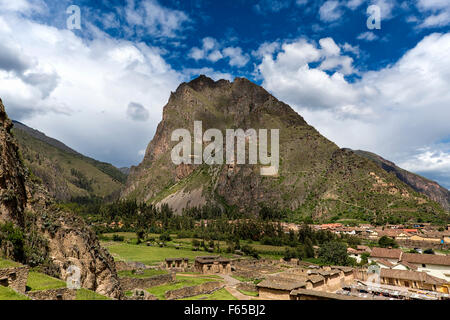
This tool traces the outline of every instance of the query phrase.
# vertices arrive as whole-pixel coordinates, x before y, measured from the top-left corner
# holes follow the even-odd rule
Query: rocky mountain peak
[[[296,216],[323,219],[338,215],[361,219],[366,219],[381,210],[387,215],[403,210],[408,214],[413,206],[432,215],[442,213],[442,208],[417,193],[397,178],[393,177],[374,163],[351,152],[342,151],[337,145],[325,138],[288,105],[278,100],[263,88],[245,78],[237,78],[232,82],[225,80],[215,81],[205,76],[201,76],[189,82],[181,84],[163,109],[163,119],[159,124],[154,137],[148,146],[145,158],[141,164],[132,170],[121,197],[131,198],[159,205],[166,203],[180,213],[184,208],[211,204],[229,208],[234,207],[241,211],[257,213],[263,205],[289,210]],[[277,177],[263,177],[258,174],[261,165],[232,165],[226,164],[213,166],[186,164],[176,165],[172,163],[170,153],[176,142],[171,141],[171,134],[175,129],[183,128],[193,132],[194,121],[202,121],[202,129],[216,128],[224,133],[226,129],[278,129],[280,134],[280,167]]]

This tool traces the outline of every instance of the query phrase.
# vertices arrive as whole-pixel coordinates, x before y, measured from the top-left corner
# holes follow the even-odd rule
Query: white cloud
[[[196,77],[203,74],[212,79],[216,81],[223,79],[227,80],[232,81],[234,77],[231,74],[227,73],[220,72],[213,69],[211,68],[205,67],[203,68],[187,68],[183,69],[183,74],[184,74],[189,78]]]
[[[358,35],[357,38],[359,40],[369,41],[373,41],[378,39],[378,37],[375,33],[371,31],[366,31],[368,32],[364,32]]]
[[[403,165],[411,158],[422,161],[421,172],[425,167],[425,159],[430,162],[435,161],[434,169],[447,168],[450,164],[448,157],[450,146],[445,152],[438,145],[442,139],[450,137],[450,127],[447,122],[450,117],[450,56],[450,33],[428,35],[395,63],[377,71],[360,72],[361,79],[349,82],[338,72],[330,75],[317,68],[313,68],[308,64],[324,59],[322,51],[315,45],[303,39],[290,44],[284,44],[280,53],[274,58],[270,55],[266,55],[259,67],[263,82],[263,86],[280,99],[294,106],[307,121],[314,126],[323,134],[342,147],[370,150]],[[422,153],[425,147],[430,153]],[[410,163],[409,168],[415,168]],[[450,185],[450,176],[447,181]]]
[[[354,10],[358,8],[365,0],[348,0],[345,4],[349,9]]]
[[[230,66],[242,67],[246,65],[247,64],[249,60],[249,56],[247,54],[243,54],[242,49],[238,47],[228,47],[223,50],[223,53],[224,57],[228,57]]]
[[[175,37],[182,29],[185,23],[189,22],[189,17],[184,12],[167,8],[160,5],[157,0],[144,0],[137,3],[133,0],[127,0],[127,4],[125,10],[125,16],[127,23],[133,27],[130,28],[137,28],[137,33],[142,33],[149,34],[155,37]],[[138,29],[142,27],[142,31]]]
[[[189,57],[197,61],[206,59],[207,60],[214,63],[220,60],[225,58],[229,58],[229,62],[230,66],[235,67],[242,67],[246,65],[250,59],[248,55],[243,53],[241,48],[237,47],[228,47],[221,49],[220,45],[216,39],[209,37],[202,39],[202,48],[195,47],[191,49],[189,53]]]
[[[319,12],[320,19],[325,22],[332,22],[338,20],[342,15],[343,14],[339,1],[333,0],[328,0],[320,7]]]
[[[44,12],[48,9],[47,6],[43,0],[0,0],[0,12],[12,12],[19,13],[27,15],[35,12],[40,13]]]
[[[263,42],[265,43],[261,44],[257,50],[252,51],[252,55],[257,58],[261,59],[266,55],[274,55],[272,54],[280,48],[280,43],[276,42]]]
[[[216,62],[224,57],[223,56],[219,49],[220,49],[220,46],[216,39],[209,37],[207,37],[202,40],[202,48],[195,47],[191,49],[189,53],[189,57],[197,61],[200,60],[206,59],[212,62]]]
[[[175,89],[184,77],[169,66],[160,55],[160,50],[145,44],[109,38],[102,33],[95,33],[95,37],[90,40],[82,39],[74,33],[34,22],[13,13],[3,13],[0,17],[0,42],[3,48],[0,60],[7,59],[16,63],[3,65],[0,75],[0,95],[10,116],[65,142],[73,148],[88,155],[104,161],[114,161],[118,165],[137,164],[140,160],[137,155],[139,149],[143,149],[151,139],[157,124],[160,120],[162,107],[167,101],[171,90]],[[138,122],[124,119],[127,107],[132,100],[146,106],[150,122]],[[11,60],[10,52],[15,54],[16,60]]]
[[[450,25],[450,1],[444,0],[417,0],[417,6],[418,10],[425,15],[423,22],[419,24],[419,28],[426,28],[445,27]]]
[[[343,43],[345,44],[341,46],[344,51],[346,52],[350,52],[354,54],[355,56],[359,57],[360,53],[360,49],[359,46],[353,46],[348,43]]]

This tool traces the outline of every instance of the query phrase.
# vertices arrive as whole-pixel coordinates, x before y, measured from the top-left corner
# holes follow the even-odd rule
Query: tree
[[[334,265],[339,265],[343,266],[349,264],[349,262],[346,245],[340,242],[333,241],[333,242],[324,243],[321,247],[319,251],[319,257],[324,263]]]
[[[386,236],[382,236],[378,241],[378,245],[383,248],[387,248],[390,247],[394,248],[398,247],[398,246],[394,239],[391,238]]]

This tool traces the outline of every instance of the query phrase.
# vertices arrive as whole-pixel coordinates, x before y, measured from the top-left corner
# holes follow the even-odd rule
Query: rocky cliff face
[[[359,150],[354,150],[355,153],[373,161],[387,172],[393,172],[397,177],[399,179],[411,187],[418,192],[428,196],[432,200],[437,202],[443,206],[448,211],[450,211],[450,191],[447,189],[441,186],[436,182],[430,180],[418,175],[407,171],[399,167],[392,162],[383,158],[382,157],[370,152]]]
[[[58,209],[49,196],[43,186],[29,179],[27,169],[20,158],[17,144],[11,132],[12,123],[5,113],[5,109],[0,99],[0,144],[1,148],[0,171],[0,191],[1,195],[0,208],[0,223],[11,222],[21,229],[25,237],[32,239],[28,244],[24,259],[34,251],[39,249],[36,259],[40,261],[44,260],[50,264],[52,271],[62,279],[66,278],[67,268],[72,265],[80,268],[82,286],[113,298],[120,298],[122,294],[113,259],[107,251],[101,247],[96,236],[81,219]]]
[[[214,81],[203,75],[191,82],[181,84],[171,96],[163,112],[163,117],[140,165],[132,168],[123,197],[159,204],[167,203],[180,214],[183,208],[211,204],[226,207],[234,207],[243,212],[257,213],[262,205],[288,209],[295,218],[311,217],[318,220],[334,217],[350,217],[361,219],[378,216],[402,215],[406,217],[419,212],[429,216],[443,214],[442,207],[415,191],[396,177],[389,174],[373,162],[350,151],[341,149],[324,137],[291,108],[271,95],[267,91],[246,79],[237,78],[232,82],[224,80]],[[170,140],[173,130],[180,128],[188,129],[192,134],[194,121],[202,121],[204,131],[210,128],[218,128],[225,135],[225,129],[280,129],[280,166],[278,175],[268,177],[259,175],[261,165],[201,165],[173,164],[170,155],[172,148],[178,143]]]

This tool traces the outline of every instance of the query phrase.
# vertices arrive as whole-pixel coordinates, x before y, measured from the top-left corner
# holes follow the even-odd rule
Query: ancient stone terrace
[[[6,287],[10,288],[21,294],[25,294],[27,281],[28,278],[29,268],[25,266],[18,267],[13,267],[0,269],[0,285]]]
[[[229,259],[223,258],[219,256],[199,256],[201,257],[196,257],[194,267],[195,271],[200,273],[207,274],[231,274],[231,260]]]

